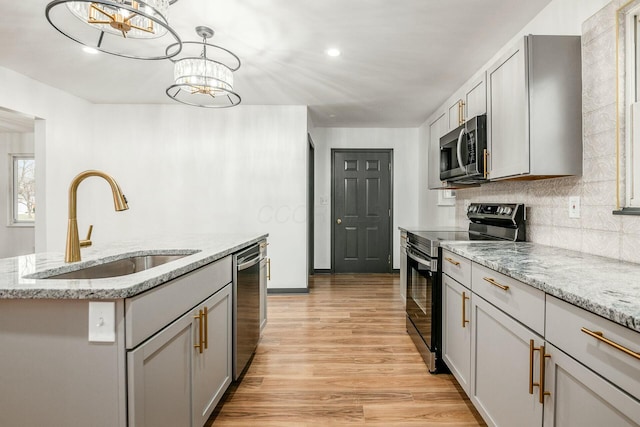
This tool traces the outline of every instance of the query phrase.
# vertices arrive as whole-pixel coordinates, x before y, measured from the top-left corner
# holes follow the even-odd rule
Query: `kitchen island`
[[[472,241],[468,242],[443,242],[443,359],[488,425],[572,426],[640,425],[640,280],[640,265],[572,251],[530,243]]]
[[[37,254],[0,260],[0,358],[3,362],[0,372],[0,425],[131,426],[135,425],[202,426],[230,383],[232,371],[232,254],[267,238],[267,234],[215,234],[173,238],[165,237],[84,249],[80,263],[64,264],[62,254]],[[175,254],[175,260],[129,275],[96,279],[45,278],[129,257]]]

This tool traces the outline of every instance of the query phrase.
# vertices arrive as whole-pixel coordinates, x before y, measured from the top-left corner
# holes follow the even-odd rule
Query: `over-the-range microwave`
[[[470,184],[486,182],[487,140],[487,119],[486,114],[477,116],[467,121],[462,125],[440,138],[440,180],[462,184]]]

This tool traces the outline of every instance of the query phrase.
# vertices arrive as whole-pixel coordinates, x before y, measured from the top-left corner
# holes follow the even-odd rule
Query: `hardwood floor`
[[[369,275],[317,275],[310,279],[310,293],[301,295],[273,295],[268,297],[268,323],[252,363],[239,385],[232,385],[221,404],[216,409],[207,426],[273,426],[358,425],[387,426],[474,426],[485,425],[451,374],[431,375],[406,332],[403,303],[399,295],[399,275],[373,274]]]

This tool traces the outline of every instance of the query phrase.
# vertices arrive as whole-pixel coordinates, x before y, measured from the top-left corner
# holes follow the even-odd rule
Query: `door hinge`
[[[391,217],[391,209],[389,209],[388,212],[389,217]]]
[[[388,264],[391,264],[391,255],[389,255],[388,258]]]
[[[388,163],[388,168],[390,172],[391,170],[391,163]]]

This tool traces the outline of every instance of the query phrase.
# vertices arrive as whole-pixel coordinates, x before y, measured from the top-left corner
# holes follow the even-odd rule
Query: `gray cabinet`
[[[464,391],[468,394],[470,393],[471,347],[471,327],[470,323],[471,293],[469,289],[447,275],[443,273],[442,294],[443,319],[442,346],[442,357]]]
[[[129,425],[134,426],[203,426],[232,381],[232,285],[228,284],[205,301],[185,314],[138,347],[127,354],[128,373]]]
[[[531,351],[531,347],[538,348],[545,343],[541,337],[483,299],[474,295],[472,301],[471,325],[472,329],[471,337],[473,361],[471,365],[471,400],[489,426],[524,426],[538,427],[542,426],[543,406],[538,401],[538,396],[534,391],[530,393],[532,378],[539,378],[539,352]]]
[[[486,113],[486,77],[484,72],[476,79],[471,81],[464,89],[464,102],[465,104],[464,113],[465,111],[464,122],[476,116],[481,115]]]
[[[193,390],[192,402],[193,426],[202,426],[207,420],[231,383],[232,379],[232,285],[229,284],[215,294],[200,306],[193,310],[194,327],[198,330],[191,336],[199,338],[201,324],[203,329],[203,348],[192,346],[191,351],[193,372],[192,376]],[[200,322],[200,310],[202,310],[202,322]]]
[[[640,426],[640,401],[636,400],[615,386],[551,344],[547,344],[545,351],[547,356],[545,390],[549,394],[544,396],[544,427],[589,427],[612,426]]]
[[[404,304],[406,305],[406,296],[407,274],[407,231],[401,231],[400,236],[400,296]]]
[[[448,125],[447,113],[443,112],[438,118],[431,123],[429,127],[429,139],[428,162],[428,185],[429,189],[436,189],[443,188],[444,185],[440,179],[440,147],[439,143],[440,137],[446,133]]]
[[[539,178],[582,174],[581,42],[578,36],[530,36],[522,38],[487,70],[487,99],[489,162],[489,176],[491,180],[510,178]]]

